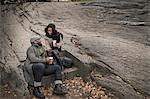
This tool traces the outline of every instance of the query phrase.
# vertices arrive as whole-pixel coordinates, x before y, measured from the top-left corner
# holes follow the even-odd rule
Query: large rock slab
[[[25,60],[26,54],[25,55],[26,50],[30,45],[29,40],[31,36],[38,35],[43,35],[45,26],[51,22],[55,24],[58,30],[64,34],[64,42],[65,44],[63,48],[70,52],[85,63],[93,63],[98,64],[99,69],[101,69],[100,73],[105,70],[110,71],[103,74],[106,78],[102,80],[96,80],[101,84],[110,89],[115,90],[116,94],[119,94],[121,98],[125,99],[130,98],[137,99],[142,97],[145,95],[149,96],[150,88],[149,84],[150,80],[150,75],[149,68],[150,64],[149,35],[149,25],[142,26],[135,26],[135,22],[138,25],[149,24],[148,16],[149,14],[149,10],[147,5],[148,1],[146,0],[137,0],[131,1],[125,0],[121,1],[115,0],[96,0],[95,2],[87,3],[82,3],[82,5],[79,3],[59,3],[55,2],[51,3],[33,3],[31,4],[27,3],[20,6],[16,6],[12,5],[3,7],[4,8],[9,9],[9,11],[5,10],[5,16],[4,21],[5,25],[3,26],[6,40],[1,42],[8,42],[3,44],[4,48],[1,52],[2,56],[10,56],[6,58],[11,61],[7,64],[13,64],[6,67],[12,67],[18,71],[18,66],[21,62]],[[2,65],[6,60],[2,57],[1,57]],[[101,62],[106,64],[104,65],[100,64]],[[105,67],[103,70],[103,66]],[[128,96],[131,95],[131,97]]]
[[[140,44],[136,44],[135,42],[130,43],[124,40],[123,39],[123,43],[121,40],[114,38],[105,37],[103,38],[97,38],[99,39],[94,38],[92,38],[97,40],[95,41],[91,40],[82,38],[82,40],[84,47],[89,48],[90,51],[95,54],[98,55],[96,58],[98,61],[103,61],[109,65],[111,67],[106,67],[114,73],[118,75],[127,82],[138,91],[142,93],[146,93],[148,96],[150,93],[150,87],[149,83],[150,78],[149,77],[150,71],[149,64],[150,66],[149,59],[150,61],[149,57],[150,51],[149,47],[146,47]],[[131,90],[129,89],[128,89],[127,92]],[[90,45],[91,44],[93,45]]]

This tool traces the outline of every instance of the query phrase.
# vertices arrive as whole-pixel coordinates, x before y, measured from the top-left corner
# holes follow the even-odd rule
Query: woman
[[[61,47],[63,44],[63,35],[61,33],[57,32],[56,28],[54,24],[50,24],[45,28],[45,32],[47,37],[52,39],[53,40],[52,47],[53,50],[56,49],[59,51],[61,51]]]
[[[63,35],[61,33],[57,32],[56,28],[54,24],[50,24],[45,28],[46,38],[49,38],[49,44],[51,47],[53,51],[52,50],[53,55],[57,62],[62,68],[63,70],[64,66],[66,68],[71,68],[73,63],[73,61],[69,58],[65,57],[61,57],[60,53],[61,51],[61,47],[63,44]],[[52,45],[51,43],[52,41]]]

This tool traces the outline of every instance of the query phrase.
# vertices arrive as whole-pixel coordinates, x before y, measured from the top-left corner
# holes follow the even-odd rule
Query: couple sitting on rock
[[[62,70],[60,65],[56,62],[54,62],[53,55],[51,54],[53,50],[56,50],[61,51],[61,45],[63,44],[62,39],[63,39],[63,35],[55,30],[55,26],[54,24],[50,24],[45,28],[46,36],[42,37],[34,37],[30,39],[31,45],[27,50],[27,57],[25,62],[24,71],[24,75],[26,80],[28,84],[28,85],[32,85],[34,87],[33,91],[33,95],[34,95],[39,98],[44,98],[45,96],[41,93],[39,88],[41,85],[41,81],[43,76],[48,75],[55,74],[55,82],[54,80],[55,85],[53,93],[58,95],[62,95],[66,94],[66,92],[62,90]],[[49,46],[46,45],[48,44]]]

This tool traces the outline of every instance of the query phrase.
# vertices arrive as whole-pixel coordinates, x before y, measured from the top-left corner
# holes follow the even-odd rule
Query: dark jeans
[[[55,80],[62,80],[61,67],[58,65],[46,65],[42,63],[36,63],[34,64],[33,64],[32,68],[34,77],[34,81],[39,82],[41,82],[42,78],[44,75],[48,75],[55,74]]]

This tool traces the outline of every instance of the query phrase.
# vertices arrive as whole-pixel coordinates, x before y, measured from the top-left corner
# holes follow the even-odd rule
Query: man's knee
[[[34,63],[32,69],[41,70],[43,70],[45,67],[46,66],[42,63],[36,63],[35,65]]]
[[[54,65],[56,69],[57,70],[61,70],[61,66],[59,65]]]

